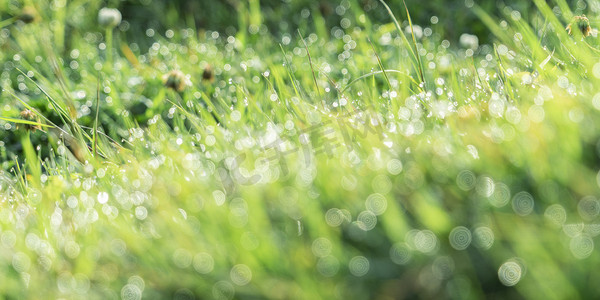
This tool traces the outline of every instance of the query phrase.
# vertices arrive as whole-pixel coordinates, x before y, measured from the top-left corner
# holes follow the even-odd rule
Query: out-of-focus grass
[[[103,29],[94,24],[100,1],[7,2],[1,7],[3,16],[16,15],[22,4],[33,5],[40,15],[36,23],[7,22],[0,31],[1,91],[0,152],[0,294],[6,298],[157,298],[278,299],[519,298],[570,299],[599,297],[593,281],[598,259],[594,245],[600,231],[598,189],[598,112],[600,108],[598,43],[595,37],[569,36],[564,29],[572,14],[564,0],[551,7],[540,0],[531,14],[504,7],[502,21],[475,5],[469,8],[495,36],[494,44],[479,45],[473,36],[464,35],[461,42],[444,40],[433,24],[416,24],[411,31],[403,11],[393,10],[407,36],[415,36],[416,45],[406,44],[389,18],[370,20],[354,2],[344,2],[341,25],[330,29],[314,8],[301,25],[304,43],[294,31],[272,36],[261,23],[265,18],[255,1],[240,2],[237,21],[244,29],[229,33],[176,26],[165,32],[135,28],[147,35],[128,42],[126,22],[115,29],[113,48],[108,50]],[[21,109],[30,108],[46,126],[32,133],[16,127]],[[179,69],[190,83],[180,92],[164,87],[162,76]],[[423,66],[423,82],[411,62],[410,48],[415,46]],[[107,51],[112,51],[112,63],[107,62]]]

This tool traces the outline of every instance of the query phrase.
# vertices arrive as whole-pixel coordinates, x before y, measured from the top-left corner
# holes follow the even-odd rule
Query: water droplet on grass
[[[135,215],[137,219],[142,220],[146,219],[146,218],[148,214],[146,207],[143,206],[139,206],[135,208]]]
[[[104,192],[100,192],[97,197],[98,201],[100,204],[104,204],[108,202],[109,197],[108,193]]]

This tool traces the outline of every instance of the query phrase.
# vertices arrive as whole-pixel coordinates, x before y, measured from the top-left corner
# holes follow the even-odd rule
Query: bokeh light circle
[[[372,230],[376,226],[377,222],[377,218],[375,214],[373,212],[369,211],[363,211],[358,215],[357,220],[358,227],[366,231]]]
[[[512,204],[513,209],[516,214],[520,216],[526,216],[533,212],[534,206],[534,200],[532,196],[527,192],[523,191],[518,193],[513,197]]]
[[[142,292],[140,288],[137,285],[133,284],[126,284],[121,290],[121,299],[126,300],[138,300],[142,299]]]
[[[587,196],[589,197],[585,197],[579,201],[577,208],[580,215],[584,220],[592,220],[597,217],[600,213],[600,202],[595,198],[591,196]]]
[[[467,191],[473,189],[475,186],[476,181],[476,177],[474,173],[468,170],[463,170],[457,175],[456,182],[458,187],[462,190]]]
[[[581,223],[576,223],[564,224],[562,228],[564,233],[569,237],[573,238],[581,234],[583,231],[585,227],[584,223],[579,222]]]
[[[567,214],[566,211],[562,205],[558,204],[555,204],[551,205],[545,210],[544,214],[545,218],[551,222],[553,224],[560,227],[564,224],[567,218]]]
[[[501,265],[498,271],[498,277],[501,283],[506,286],[513,286],[517,284],[521,280],[522,274],[522,269],[520,265],[516,262],[512,261],[508,261]]]
[[[494,191],[490,197],[488,199],[491,205],[492,205],[499,208],[504,206],[509,203],[511,195],[511,193],[510,189],[506,184],[502,183],[496,183],[495,186]]]
[[[495,190],[495,185],[493,179],[489,177],[485,176],[482,176],[477,179],[475,189],[478,195],[479,195],[486,198],[492,196]]]
[[[587,235],[583,234],[584,235],[579,235],[572,238],[570,242],[569,247],[574,257],[580,259],[584,259],[590,256],[594,249],[594,242],[592,238]]]
[[[411,261],[412,257],[412,251],[406,243],[395,243],[390,249],[390,259],[396,264],[400,265],[404,265]]]
[[[331,277],[337,274],[339,270],[339,263],[338,259],[332,256],[327,256],[320,258],[317,262],[317,271],[322,275],[326,277]]]
[[[355,276],[359,277],[363,276],[367,274],[370,268],[370,264],[368,259],[366,257],[362,256],[356,256],[351,259],[349,263],[349,267],[350,273],[354,275]]]
[[[213,270],[214,266],[214,260],[212,256],[210,254],[206,253],[199,253],[194,256],[193,261],[193,266],[196,271],[201,274],[207,274],[211,272]]]
[[[332,208],[327,211],[325,215],[326,222],[329,226],[334,227],[340,226],[342,224],[345,219],[343,214],[341,210],[337,208]]]
[[[230,272],[230,277],[233,283],[240,286],[246,285],[250,282],[252,278],[252,274],[251,269],[247,266],[243,264],[238,264],[233,267]]]
[[[422,230],[417,233],[414,238],[414,243],[417,250],[423,253],[432,254],[438,247],[438,242],[437,238],[433,232],[428,230]]]
[[[234,286],[230,283],[226,281],[219,281],[213,285],[212,292],[214,299],[221,300],[228,300],[233,299],[233,298],[235,294],[235,290]]]
[[[365,202],[365,205],[368,211],[369,211],[376,215],[380,215],[384,213],[386,210],[388,205],[386,199],[383,195],[376,193],[369,195]]]
[[[495,238],[493,231],[488,227],[483,226],[475,229],[473,233],[473,243],[475,247],[485,250],[487,250],[491,248],[494,242]]]
[[[463,250],[467,248],[470,244],[472,240],[472,236],[470,230],[467,228],[463,226],[458,226],[453,229],[450,233],[449,238],[449,242],[452,247],[457,250]]]
[[[321,237],[314,240],[311,247],[313,254],[317,257],[324,257],[330,254],[332,250],[332,244],[327,238]]]

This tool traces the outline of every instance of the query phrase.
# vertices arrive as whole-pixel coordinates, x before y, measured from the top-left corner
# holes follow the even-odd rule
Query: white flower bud
[[[478,36],[465,33],[464,33],[460,35],[459,41],[460,45],[465,48],[468,49],[476,50],[479,46],[479,41]]]
[[[122,16],[119,10],[118,9],[110,8],[103,8],[99,11],[98,16],[98,21],[100,26],[107,28],[113,28],[120,24],[121,20],[122,20]]]

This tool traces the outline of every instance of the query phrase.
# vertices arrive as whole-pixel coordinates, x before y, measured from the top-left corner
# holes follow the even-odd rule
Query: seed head
[[[101,8],[98,14],[98,21],[100,26],[106,28],[113,28],[120,24],[121,20],[122,20],[122,16],[119,10],[118,9],[110,8]]]
[[[212,69],[211,65],[207,65],[204,69],[202,75],[202,79],[208,81],[213,81],[214,79],[214,73]]]
[[[331,5],[326,1],[321,1],[319,5],[319,9],[322,16],[326,17],[332,14],[333,13],[333,9]]]
[[[38,15],[37,11],[34,7],[28,6],[27,6],[22,9],[21,13],[18,18],[18,19],[24,23],[28,24],[33,22],[37,20],[38,19]]]
[[[185,90],[186,86],[191,85],[191,83],[184,73],[178,70],[173,70],[168,73],[163,75],[162,77],[163,83],[167,88],[170,88],[178,92],[183,92],[181,91]]]
[[[591,35],[592,29],[590,25],[589,19],[584,15],[580,16],[575,16],[566,28],[568,34],[572,36],[572,32],[573,28],[577,28],[582,33],[584,37]]]
[[[22,119],[29,121],[40,122],[40,121],[36,114],[32,112],[32,111],[28,109],[25,109],[19,113]],[[27,124],[20,124],[25,130],[30,131],[34,131],[42,128],[38,125]]]

